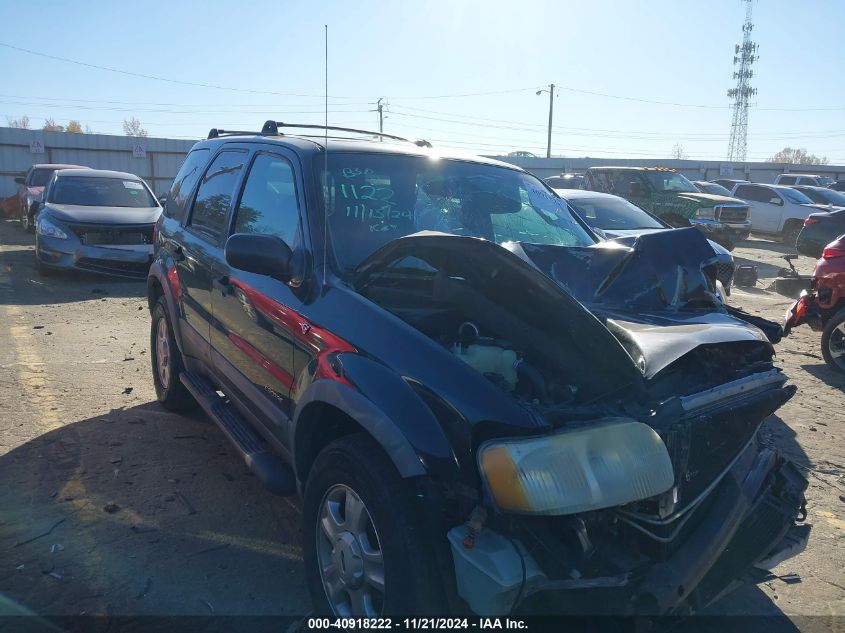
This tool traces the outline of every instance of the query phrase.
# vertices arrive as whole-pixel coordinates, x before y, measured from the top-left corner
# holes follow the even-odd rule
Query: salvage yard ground
[[[301,558],[298,502],[266,494],[215,426],[198,413],[188,417],[167,412],[156,404],[149,367],[149,318],[142,283],[85,276],[42,277],[34,270],[33,240],[13,223],[0,222],[0,529],[0,592],[34,612],[51,615],[305,614],[309,604]],[[845,615],[845,379],[828,369],[820,356],[819,335],[802,326],[778,346],[778,362],[799,388],[796,397],[767,421],[762,434],[808,474],[808,520],[814,527],[807,552],[775,569],[775,575],[730,594],[710,609],[713,614],[788,614],[800,629],[810,628],[800,615],[823,616],[817,621]],[[729,303],[770,319],[781,320],[791,299],[765,290],[784,262],[778,258],[788,250],[782,244],[752,239],[735,250],[736,262],[757,264],[761,276],[756,289],[735,289]],[[796,262],[801,272],[810,272],[813,262],[805,257]]]

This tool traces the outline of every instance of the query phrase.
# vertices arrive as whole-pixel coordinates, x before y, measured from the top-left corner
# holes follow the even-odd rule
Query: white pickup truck
[[[829,210],[829,205],[817,204],[804,194],[788,186],[780,185],[750,184],[737,184],[732,191],[732,196],[749,202],[751,230],[758,233],[775,234],[783,238],[784,243],[794,245],[805,219],[812,213],[822,210]]]

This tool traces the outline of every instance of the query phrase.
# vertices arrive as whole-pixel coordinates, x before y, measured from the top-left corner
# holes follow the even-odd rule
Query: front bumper
[[[36,256],[41,266],[58,270],[78,270],[134,279],[145,279],[152,259],[152,245],[140,245],[136,247],[100,246],[85,245],[72,237],[61,239],[36,235]]]
[[[510,583],[496,600],[479,599],[479,586],[494,586],[502,576],[494,573],[483,579],[478,572],[484,570],[484,563],[468,567],[455,556],[459,594],[481,615],[498,615],[512,611],[516,599],[525,600],[520,611],[557,613],[571,615],[658,615],[697,611],[712,603],[754,566],[763,562],[781,561],[801,550],[809,535],[810,525],[796,528],[795,521],[803,517],[804,497],[807,481],[793,465],[768,449],[760,449],[754,441],[708,495],[709,502],[692,511],[695,527],[681,536],[682,542],[666,560],[636,566],[619,574],[591,577],[572,574],[570,578],[548,578],[541,570],[542,566],[517,539],[505,538],[514,545],[499,548],[498,559],[490,569],[521,569],[517,587]],[[518,551],[521,559],[510,560]],[[597,547],[618,547],[616,543]],[[457,543],[452,539],[453,552]]]
[[[710,238],[717,242],[734,242],[744,240],[749,237],[751,229],[751,222],[747,220],[739,223],[723,223],[717,220],[707,219],[690,219],[690,224],[703,232]]]

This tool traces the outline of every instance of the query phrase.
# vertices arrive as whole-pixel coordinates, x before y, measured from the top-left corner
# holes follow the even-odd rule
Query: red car
[[[44,188],[55,171],[61,169],[84,167],[79,165],[67,164],[34,164],[24,176],[14,178],[18,186],[17,194],[21,226],[28,232],[34,232],[34,220],[38,205],[33,203],[40,203]]]
[[[824,359],[832,369],[845,373],[845,234],[824,247],[822,256],[817,262],[813,273],[810,291],[803,291],[798,299],[787,311],[783,334],[788,334],[791,328],[806,322],[814,331],[822,331],[821,346]]]

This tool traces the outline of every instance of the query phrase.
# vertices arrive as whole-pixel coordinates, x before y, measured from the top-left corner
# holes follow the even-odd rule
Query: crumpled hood
[[[702,203],[702,206],[711,207],[720,204],[732,204],[744,206],[748,206],[746,202],[736,198],[713,194],[697,192],[677,192],[678,197],[700,203]]]
[[[106,224],[152,224],[157,221],[162,211],[161,207],[138,208],[130,207],[111,207],[68,205],[48,203],[43,210],[59,221],[72,222]]]
[[[701,345],[747,341],[758,342],[770,347],[769,341],[761,330],[741,320],[726,314],[715,312],[701,314],[677,314],[670,316],[663,314],[641,314],[634,318],[629,315],[607,315],[606,326],[619,339],[634,358],[646,379],[650,379],[673,362]]]

